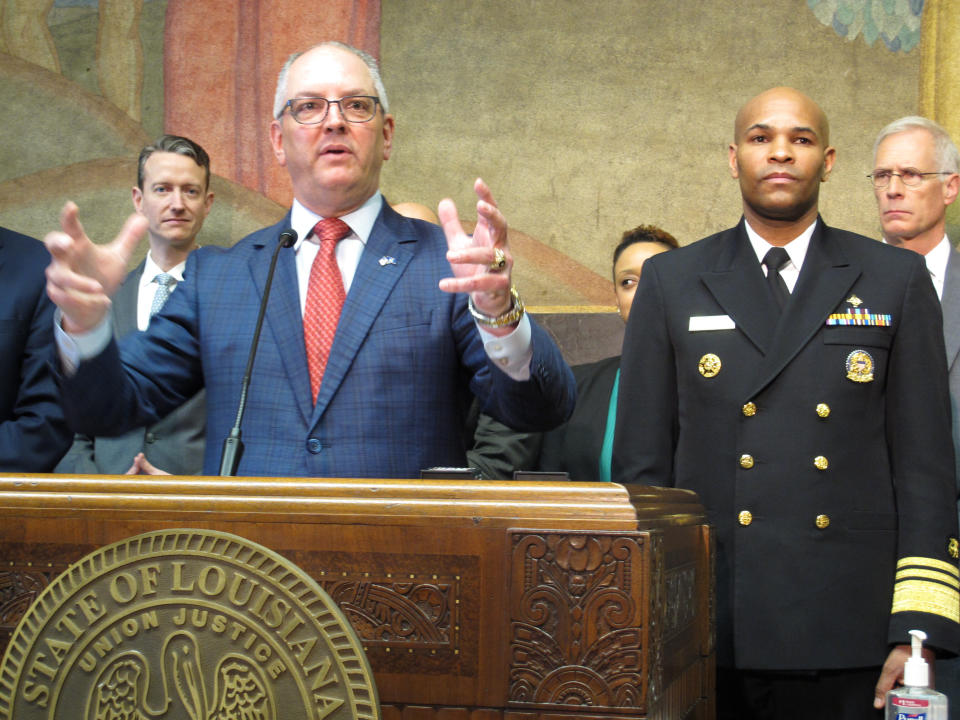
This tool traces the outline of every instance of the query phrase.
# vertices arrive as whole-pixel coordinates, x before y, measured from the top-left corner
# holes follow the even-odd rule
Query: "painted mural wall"
[[[0,223],[39,237],[52,228],[64,200],[74,199],[92,236],[107,240],[129,212],[137,151],[165,128],[230,151],[212,152],[217,198],[201,242],[227,245],[283,214],[288,198],[282,187],[267,186],[269,104],[263,104],[282,57],[316,39],[351,39],[379,54],[397,128],[394,155],[384,169],[383,190],[391,202],[412,201],[434,206],[443,196],[453,196],[465,217],[470,215],[472,178],[481,175],[491,184],[515,232],[519,282],[529,303],[540,305],[613,305],[608,257],[621,232],[643,222],[661,225],[686,244],[737,222],[740,196],[725,163],[736,109],[752,95],[772,85],[791,84],[817,99],[829,115],[838,164],[822,192],[821,208],[827,223],[877,236],[874,202],[868,180],[873,139],[884,123],[919,109],[921,1],[850,3],[843,0],[741,0],[737,3],[694,0],[396,0],[306,4],[264,0],[198,0],[191,15],[180,0],[2,0],[0,78]],[[177,88],[194,85],[206,94],[165,93],[165,75],[174,72]],[[217,98],[222,88],[230,88],[229,103]],[[888,10],[864,15],[863,6]]]

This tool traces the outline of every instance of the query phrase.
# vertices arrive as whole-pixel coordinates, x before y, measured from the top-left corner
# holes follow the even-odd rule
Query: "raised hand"
[[[477,310],[492,317],[498,316],[509,310],[511,303],[511,274],[513,261],[508,248],[506,220],[498,208],[489,188],[481,179],[477,179],[474,188],[478,198],[477,207],[477,223],[472,236],[466,234],[461,226],[455,205],[451,199],[443,199],[438,206],[438,215],[448,243],[447,257],[455,277],[441,279],[439,286],[441,290],[448,292],[470,292]]]
[[[88,238],[78,218],[78,207],[72,202],[67,202],[60,214],[61,231],[49,232],[43,240],[53,259],[46,270],[48,296],[61,309],[63,329],[74,334],[90,331],[101,322],[110,307],[110,298],[125,277],[129,262],[147,227],[147,218],[135,213],[129,217],[113,242],[98,246]]]

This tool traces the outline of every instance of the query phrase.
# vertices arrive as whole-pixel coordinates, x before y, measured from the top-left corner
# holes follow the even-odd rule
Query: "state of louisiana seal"
[[[267,548],[228,533],[200,530],[168,530],[140,535],[99,549],[76,563],[51,583],[28,610],[12,636],[0,669],[0,720],[210,720],[314,720],[379,720],[380,712],[372,673],[352,627],[328,595],[302,570]]]

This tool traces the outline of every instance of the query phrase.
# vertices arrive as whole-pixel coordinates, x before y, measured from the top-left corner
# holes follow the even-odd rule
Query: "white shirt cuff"
[[[525,381],[531,378],[530,367],[533,352],[532,345],[532,333],[529,319],[526,313],[519,322],[517,327],[509,334],[501,337],[491,334],[478,324],[478,329],[487,354],[499,368],[515,381]]]
[[[60,310],[56,309],[54,319],[54,328],[55,340],[64,373],[68,377],[74,375],[80,362],[97,356],[106,348],[112,337],[111,316],[109,312],[98,325],[86,333],[80,334],[72,334],[64,331],[61,325],[62,314]]]

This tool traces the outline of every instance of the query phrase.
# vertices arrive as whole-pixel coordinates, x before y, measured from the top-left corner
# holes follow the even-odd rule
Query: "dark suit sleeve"
[[[674,354],[667,321],[666,309],[655,262],[646,263],[639,283],[626,329],[620,367],[620,381],[612,463],[612,478],[614,482],[662,486],[673,486],[673,465],[676,443],[678,400]]]
[[[466,310],[466,301],[461,299],[462,311],[456,323],[461,340],[461,356],[465,365],[476,369],[471,382],[471,388],[481,404],[482,411],[507,426],[523,432],[547,431],[556,427],[568,419],[573,410],[576,396],[575,380],[559,349],[546,331],[530,317],[532,350],[530,378],[524,381],[516,381],[499,369],[486,352],[473,319]]]
[[[184,283],[180,283],[161,313],[152,320],[150,333],[131,333],[118,342],[115,336],[101,354],[82,362],[72,376],[60,375],[64,411],[71,427],[95,437],[115,437],[132,429],[152,424],[176,409],[201,389],[203,381],[197,336],[196,283],[190,281],[195,274],[197,255],[195,251],[188,257]]]
[[[484,414],[480,414],[477,420],[477,425],[472,437],[473,445],[467,452],[468,466],[478,468],[485,479],[498,480],[511,480],[515,470],[529,470],[537,467],[542,437],[542,433],[528,433],[518,432]]]
[[[960,650],[960,638],[957,558],[949,556],[950,539],[957,537],[953,447],[950,432],[950,406],[940,305],[923,263],[917,258],[908,286],[895,339],[890,350],[887,395],[886,430],[898,512],[898,562],[889,635],[889,643],[909,643],[908,629],[924,629],[932,646],[954,651]]]
[[[5,359],[3,364],[10,374],[3,382],[17,384],[10,411],[0,423],[0,469],[23,472],[50,472],[69,446],[72,435],[66,427],[59,401],[59,394],[53,379],[49,362],[53,340],[53,306],[45,294],[43,272],[39,270],[39,277],[31,288],[32,295],[24,302],[17,302],[16,307],[24,311],[24,316],[13,320],[22,327],[13,328],[16,338],[3,350],[19,356]]]

